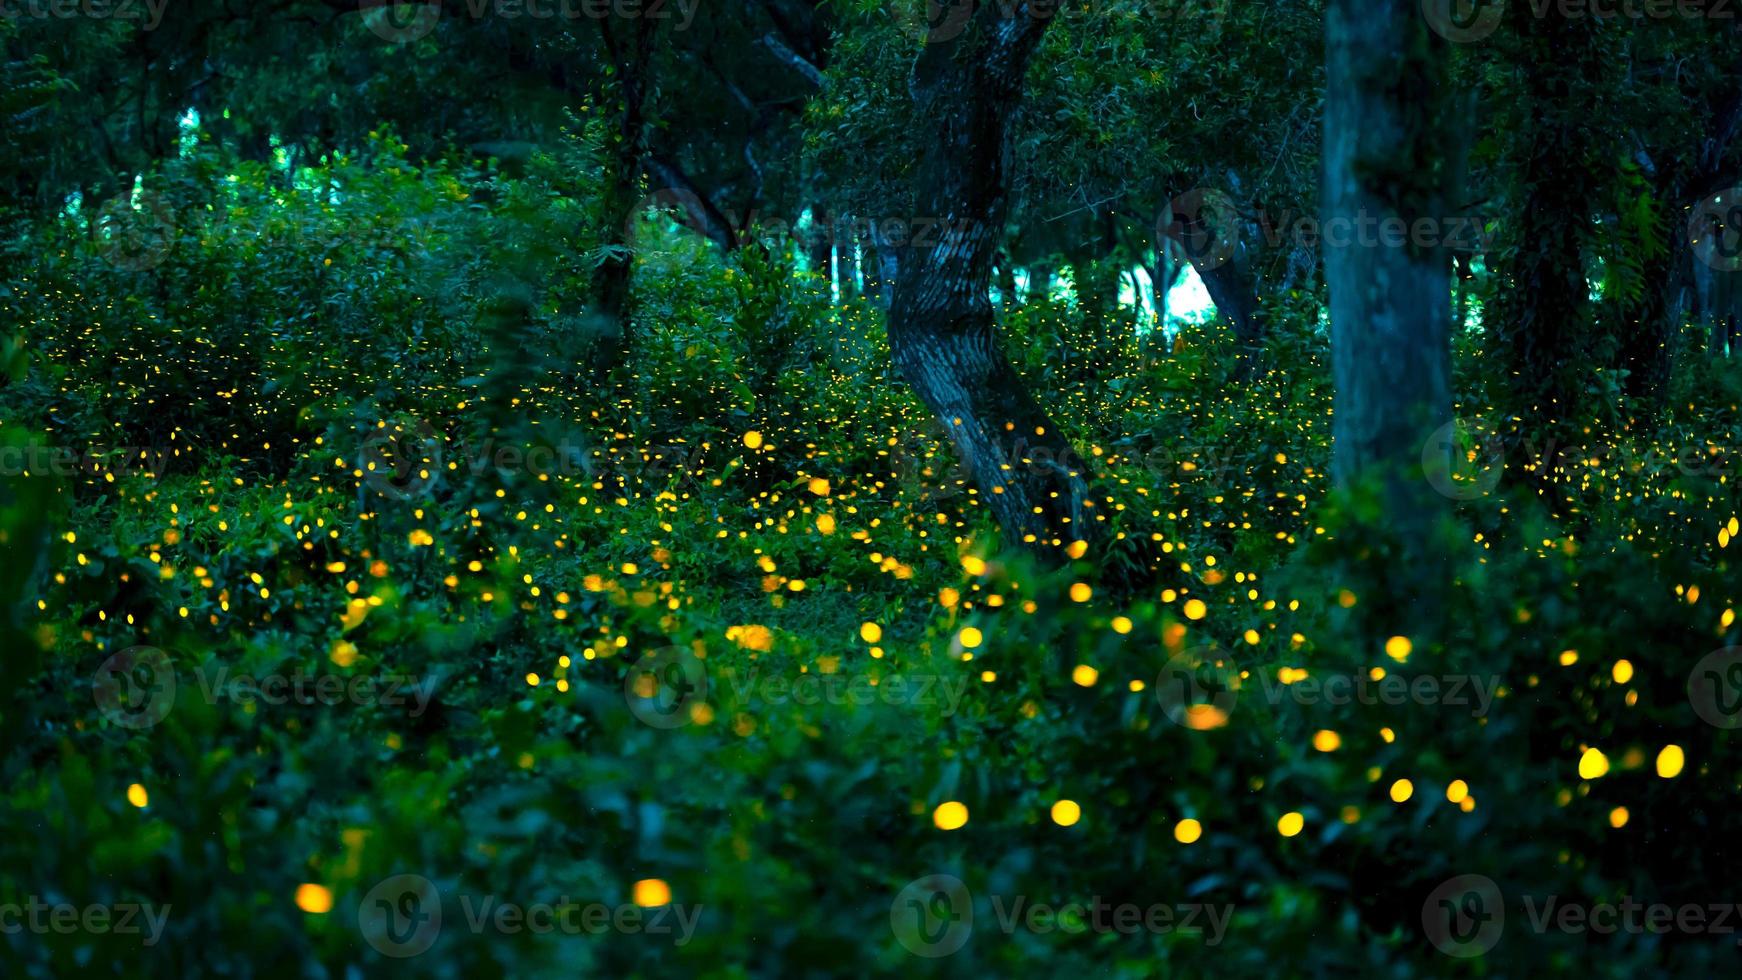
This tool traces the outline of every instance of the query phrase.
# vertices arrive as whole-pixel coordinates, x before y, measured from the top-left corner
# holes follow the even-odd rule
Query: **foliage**
[[[1085,453],[1113,539],[1107,553],[1049,570],[1004,550],[940,433],[892,376],[877,310],[830,304],[777,239],[724,260],[665,216],[640,217],[633,237],[643,343],[610,388],[589,381],[573,331],[598,241],[574,183],[591,158],[584,124],[567,158],[536,159],[517,177],[485,167],[410,163],[386,131],[367,153],[280,175],[204,147],[142,182],[172,217],[145,269],[75,215],[33,230],[34,271],[3,294],[29,341],[26,376],[5,386],[5,441],[75,451],[77,472],[10,471],[4,492],[6,670],[0,901],[153,902],[171,909],[158,945],[116,934],[6,935],[0,952],[20,975],[120,972],[332,975],[397,968],[443,976],[595,972],[712,975],[1154,973],[1364,970],[1389,975],[1483,969],[1436,953],[1420,930],[1422,901],[1451,875],[1485,873],[1510,894],[1681,902],[1725,900],[1736,742],[1690,714],[1685,680],[1702,655],[1735,641],[1736,582],[1723,547],[1734,533],[1737,391],[1694,364],[1661,431],[1601,430],[1589,444],[1487,462],[1552,472],[1553,497],[1475,496],[1445,528],[1444,556],[1458,585],[1433,608],[1409,603],[1415,571],[1353,496],[1329,494],[1326,343],[1310,294],[1277,299],[1266,372],[1235,381],[1222,330],[1189,327],[1169,350],[1093,345],[1080,308],[1041,302],[1006,319],[1017,362]],[[1697,937],[1537,935],[1517,916],[1495,957],[1546,974],[1711,968],[1731,953]],[[633,904],[652,880],[698,916],[694,934],[549,935],[468,925],[480,902]],[[1224,935],[1001,930],[1014,900],[1231,905]],[[937,872],[958,876],[977,898],[973,938],[949,958],[915,958],[891,929],[891,905],[907,883]],[[358,926],[376,884],[398,873],[426,876],[444,894],[445,926],[433,950],[403,962],[385,957]],[[141,645],[166,651],[179,688],[162,721],[135,731],[93,700],[110,656]],[[1296,685],[1375,672],[1499,684],[1488,711],[1450,703],[1329,703]],[[672,648],[703,656],[708,694],[665,730],[633,713],[640,658]],[[415,683],[403,696],[276,704],[224,696],[221,678],[300,675]],[[1168,697],[1186,665],[1220,675],[1238,666],[1237,700],[1182,717]],[[933,817],[949,801],[966,804],[967,825],[945,832]],[[1651,771],[1665,745],[1687,753],[1675,779]],[[1609,774],[1580,779],[1584,748],[1606,752]],[[1665,467],[1654,453],[1692,446],[1702,465]],[[1096,372],[1075,377],[1056,353],[1073,343]],[[1055,822],[1058,800],[1078,803],[1080,823]],[[1483,392],[1467,390],[1462,411],[1486,414]]]

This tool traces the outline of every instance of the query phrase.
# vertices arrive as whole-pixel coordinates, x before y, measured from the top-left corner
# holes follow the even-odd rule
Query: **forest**
[[[19,977],[1185,977],[1722,975],[1742,958],[1742,583],[1727,551],[1742,529],[1742,26],[1726,0],[0,0],[0,974]]]

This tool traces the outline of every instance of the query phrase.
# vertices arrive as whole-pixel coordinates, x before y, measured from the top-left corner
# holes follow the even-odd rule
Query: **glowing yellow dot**
[[[979,647],[983,641],[982,632],[977,628],[969,626],[960,631],[960,641],[963,648],[968,649],[974,649]]]
[[[1092,589],[1088,584],[1079,582],[1074,584],[1070,587],[1069,594],[1071,599],[1076,602],[1081,603],[1086,602],[1092,597]]]
[[[1595,748],[1589,748],[1581,755],[1578,765],[1578,772],[1581,779],[1593,780],[1606,775],[1610,767],[1607,757],[1599,750]]]
[[[1196,621],[1204,618],[1207,613],[1207,608],[1204,602],[1195,598],[1187,601],[1183,608],[1184,613],[1188,619]]]
[[[530,686],[538,686],[540,682],[539,674],[533,673],[528,673],[525,678],[526,683]]]
[[[295,903],[303,911],[312,914],[326,914],[332,909],[332,896],[330,890],[323,886],[305,882],[297,888],[295,895]]]
[[[1284,837],[1293,837],[1301,833],[1304,827],[1304,816],[1298,812],[1292,811],[1282,815],[1277,824],[1278,832]]]
[[[1098,671],[1093,667],[1086,665],[1078,665],[1073,669],[1072,678],[1073,682],[1082,687],[1091,687],[1098,681]]]
[[[1682,771],[1685,764],[1684,752],[1680,746],[1672,744],[1664,747],[1656,758],[1656,771],[1659,776],[1667,779],[1677,777]]]
[[[934,810],[933,817],[934,825],[942,830],[951,831],[961,828],[968,822],[969,816],[967,807],[960,802],[950,801],[940,805]]]
[[[1114,631],[1122,635],[1131,633],[1133,627],[1133,621],[1125,616],[1114,617],[1111,624]]]
[[[1449,802],[1460,803],[1468,796],[1468,785],[1466,781],[1459,779],[1449,783],[1446,792],[1446,797]]]
[[[136,783],[129,786],[126,793],[128,802],[136,808],[145,808],[149,802],[148,794],[143,785]]]
[[[1070,827],[1079,822],[1081,814],[1080,806],[1076,802],[1069,800],[1061,800],[1052,805],[1051,812],[1051,817],[1056,824],[1065,827]]]
[[[643,907],[653,907],[667,905],[671,900],[670,886],[662,879],[642,879],[634,883],[632,892],[634,904]]]
[[[1625,684],[1630,681],[1634,673],[1634,668],[1630,661],[1623,659],[1616,662],[1612,669],[1612,677],[1616,683]]]
[[[1571,666],[1577,663],[1579,656],[1577,650],[1565,650],[1559,656],[1559,662],[1561,666]]]
[[[969,555],[962,558],[961,563],[964,569],[968,574],[977,576],[985,574],[987,567],[984,560],[976,556]]]
[[[1341,746],[1341,740],[1339,734],[1330,730],[1320,730],[1314,733],[1312,743],[1314,748],[1319,751],[1327,753],[1335,751]]]
[[[882,630],[879,624],[872,622],[864,622],[860,628],[860,636],[864,642],[873,644],[879,642],[882,636]]]
[[[1404,803],[1413,796],[1413,783],[1407,779],[1399,779],[1392,784],[1389,791],[1390,798],[1397,803]]]
[[[743,435],[742,440],[744,445],[752,450],[757,449],[763,444],[763,438],[761,432],[754,430],[750,430]]]
[[[1629,811],[1624,807],[1616,807],[1609,813],[1609,820],[1612,827],[1618,829],[1624,827],[1627,823],[1630,817]]]
[[[1174,829],[1174,836],[1177,841],[1184,844],[1190,844],[1199,840],[1202,834],[1202,827],[1199,820],[1188,818],[1178,822]]]
[[[1393,636],[1387,640],[1385,648],[1386,655],[1399,662],[1405,661],[1412,651],[1413,647],[1411,640],[1407,637],[1401,636]]]

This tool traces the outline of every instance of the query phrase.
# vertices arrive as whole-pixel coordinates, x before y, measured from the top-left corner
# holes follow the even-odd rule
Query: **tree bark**
[[[985,503],[1007,535],[1036,547],[1092,538],[1088,493],[1078,457],[1013,369],[1001,345],[988,295],[993,257],[1000,243],[1008,204],[1006,183],[1009,125],[1032,57],[1050,21],[1049,11],[981,0],[965,30],[930,37],[914,68],[912,87],[917,117],[931,128],[913,178],[915,213],[941,219],[942,231],[901,252],[888,327],[894,361],[905,378],[943,424]]]
[[[599,21],[601,36],[617,74],[620,103],[618,131],[603,189],[606,245],[626,246],[629,224],[636,210],[645,149],[644,135],[647,72],[652,53],[655,23],[648,17],[634,23],[629,36],[621,39],[607,18]],[[600,365],[603,369],[624,359],[632,347],[629,301],[632,257],[621,247],[601,263],[592,282],[591,301],[598,322],[617,333],[601,345]]]
[[[1488,321],[1492,347],[1500,355],[1511,390],[1507,408],[1519,420],[1517,432],[1506,434],[1510,443],[1526,436],[1571,440],[1578,427],[1595,332],[1584,258],[1586,244],[1592,237],[1591,204],[1613,193],[1619,149],[1601,116],[1579,103],[1578,93],[1602,75],[1608,60],[1601,27],[1589,18],[1535,17],[1526,4],[1509,5],[1508,16],[1520,42],[1522,104],[1516,108],[1523,125],[1512,134],[1507,154],[1519,188],[1517,206],[1502,227],[1508,246],[1497,253],[1493,315]],[[1507,470],[1508,479],[1527,473],[1519,468]]]
[[[1245,377],[1250,374],[1263,348],[1263,322],[1258,310],[1254,284],[1242,259],[1237,256],[1228,262],[1220,264],[1207,263],[1197,272],[1217,310],[1232,326],[1238,350],[1237,376]]]
[[[1325,266],[1329,293],[1335,397],[1332,474],[1342,487],[1377,473],[1387,484],[1392,516],[1400,520],[1427,510],[1426,481],[1419,479],[1424,446],[1435,431],[1450,421],[1450,287],[1448,258],[1441,247],[1395,247],[1371,235],[1326,235]],[[1409,0],[1330,0],[1327,6],[1327,87],[1324,140],[1326,228],[1364,220],[1400,218],[1407,225],[1445,215],[1447,53]]]

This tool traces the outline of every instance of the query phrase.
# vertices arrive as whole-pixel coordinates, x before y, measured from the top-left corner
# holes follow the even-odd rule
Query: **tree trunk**
[[[635,216],[645,149],[643,131],[645,121],[646,75],[652,52],[654,22],[647,18],[634,24],[630,36],[621,39],[607,18],[599,21],[602,40],[616,71],[620,103],[617,135],[603,191],[605,244],[624,247],[628,239],[628,225]],[[619,247],[600,264],[594,278],[590,297],[595,321],[602,326],[599,364],[603,369],[624,359],[632,347],[629,298],[633,258]]]
[[[1438,247],[1391,248],[1368,235],[1327,235],[1324,261],[1329,292],[1335,399],[1332,474],[1342,487],[1376,473],[1386,481],[1392,516],[1401,520],[1427,511],[1426,481],[1419,479],[1424,444],[1450,420],[1450,289],[1448,256]],[[1430,31],[1411,0],[1330,0],[1327,6],[1327,87],[1324,143],[1326,228],[1360,220],[1400,218],[1408,225],[1445,214],[1447,56],[1443,42]]]
[[[1612,124],[1579,102],[1579,92],[1604,76],[1608,59],[1600,25],[1590,18],[1535,17],[1527,4],[1514,4],[1507,11],[1521,46],[1523,97],[1516,110],[1523,125],[1512,133],[1506,161],[1516,173],[1519,201],[1502,232],[1511,247],[1500,250],[1494,278],[1493,316],[1488,319],[1491,348],[1500,354],[1511,391],[1506,406],[1518,422],[1517,433],[1572,442],[1581,413],[1581,398],[1592,357],[1593,318],[1584,260],[1585,243],[1592,237],[1591,204],[1612,195],[1620,149],[1607,131]],[[1523,478],[1526,471],[1519,467],[1506,472]]]
[[[1199,276],[1217,310],[1232,326],[1238,351],[1237,376],[1244,377],[1250,374],[1263,345],[1263,325],[1250,275],[1241,258],[1237,257],[1225,263],[1206,263],[1198,270]]]
[[[944,230],[902,251],[888,326],[894,361],[906,379],[944,425],[986,505],[1007,535],[1036,547],[1092,538],[1087,485],[1077,456],[1010,365],[996,329],[988,292],[993,257],[1001,240],[1007,206],[1006,170],[1010,119],[1022,92],[1027,67],[1051,19],[1025,4],[980,3],[965,30],[930,37],[916,63],[911,84],[918,117],[930,127],[913,179],[915,213],[941,217]]]
[[[868,233],[860,239],[862,294],[875,305],[882,306],[884,289],[883,267],[876,244]]]

